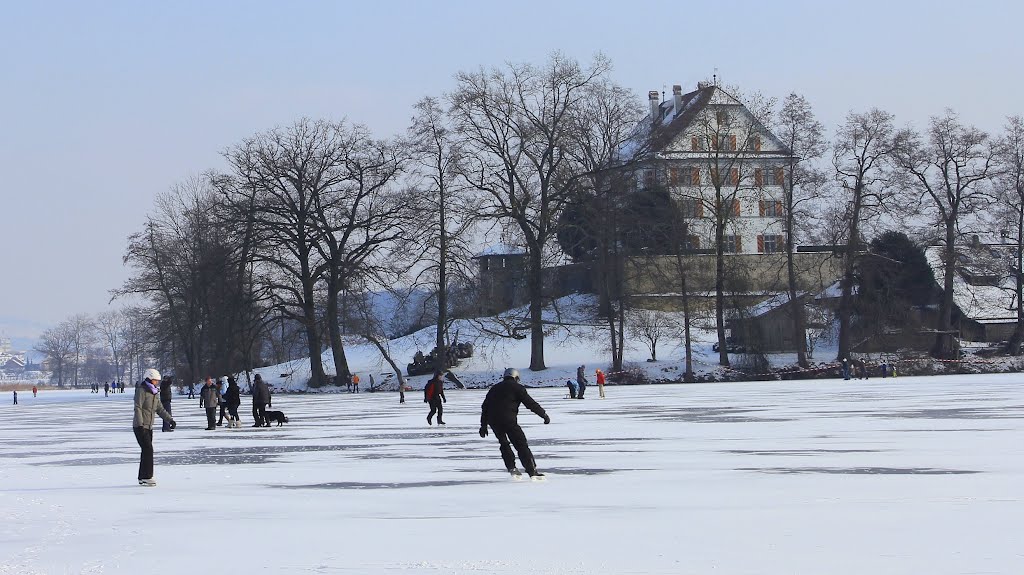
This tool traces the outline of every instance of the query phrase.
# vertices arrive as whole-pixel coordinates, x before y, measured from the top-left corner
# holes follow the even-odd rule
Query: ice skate
[[[509,468],[508,471],[509,472],[512,479],[517,481],[522,480],[522,473],[517,469],[519,468]]]
[[[147,479],[139,479],[139,485],[151,487],[156,485],[155,479],[151,478]]]
[[[545,481],[546,477],[544,473],[537,471],[535,471],[529,474],[532,481]]]

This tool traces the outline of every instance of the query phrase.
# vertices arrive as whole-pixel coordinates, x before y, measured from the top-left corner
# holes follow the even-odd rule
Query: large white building
[[[663,101],[658,92],[649,92],[650,114],[647,121],[653,128],[653,138],[646,169],[638,173],[637,184],[638,189],[667,189],[680,207],[688,227],[688,244],[691,249],[713,249],[717,224],[722,223],[724,253],[779,253],[785,246],[783,183],[792,153],[739,100],[716,85],[701,83],[695,91],[684,94],[680,86],[674,86],[672,97]],[[724,205],[723,216],[716,217],[716,205]]]

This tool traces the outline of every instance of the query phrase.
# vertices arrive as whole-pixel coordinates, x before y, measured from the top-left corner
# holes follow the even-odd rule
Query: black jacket
[[[254,405],[267,405],[272,403],[271,394],[268,384],[261,378],[256,378],[253,383],[253,387],[252,396]]]
[[[516,424],[520,403],[542,418],[546,417],[545,411],[528,393],[525,387],[511,378],[505,378],[489,390],[481,407],[481,426],[492,425]]]
[[[167,380],[163,380],[160,384],[160,401],[164,403],[172,401],[172,385],[171,381]]]
[[[240,389],[237,384],[231,383],[227,388],[223,396],[226,405],[230,407],[236,407],[240,405]]]

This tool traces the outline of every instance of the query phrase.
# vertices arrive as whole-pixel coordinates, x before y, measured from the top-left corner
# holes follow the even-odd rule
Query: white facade
[[[650,168],[639,173],[637,185],[639,189],[656,187],[667,190],[682,208],[687,220],[692,249],[709,249],[714,248],[716,192],[728,205],[731,200],[739,204],[730,209],[724,225],[725,251],[731,253],[770,253],[784,250],[784,189],[782,185],[791,152],[736,99],[716,86],[701,86],[695,91],[683,95],[679,86],[674,87],[672,99],[660,103],[656,92],[651,92],[651,124],[663,133],[662,142],[656,145],[650,160]],[[714,186],[717,171],[721,185]]]

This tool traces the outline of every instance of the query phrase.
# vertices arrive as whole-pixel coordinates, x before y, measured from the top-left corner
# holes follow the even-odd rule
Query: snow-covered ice
[[[591,385],[586,401],[564,399],[564,388],[531,390],[553,419],[547,426],[525,408],[520,416],[547,482],[512,482],[503,470],[495,439],[477,436],[481,390],[447,390],[446,428],[427,427],[421,393],[411,392],[402,406],[396,393],[275,396],[274,406],[292,419],[282,428],[251,429],[248,398],[243,399],[244,428],[207,432],[197,402],[176,398],[172,407],[180,428],[173,433],[155,432],[157,488],[136,485],[138,449],[131,431],[131,393],[111,397],[75,391],[20,394],[21,406],[0,405],[0,573],[292,573],[789,574],[1024,573],[1024,388],[1019,374],[840,380],[608,387],[605,401]]]

